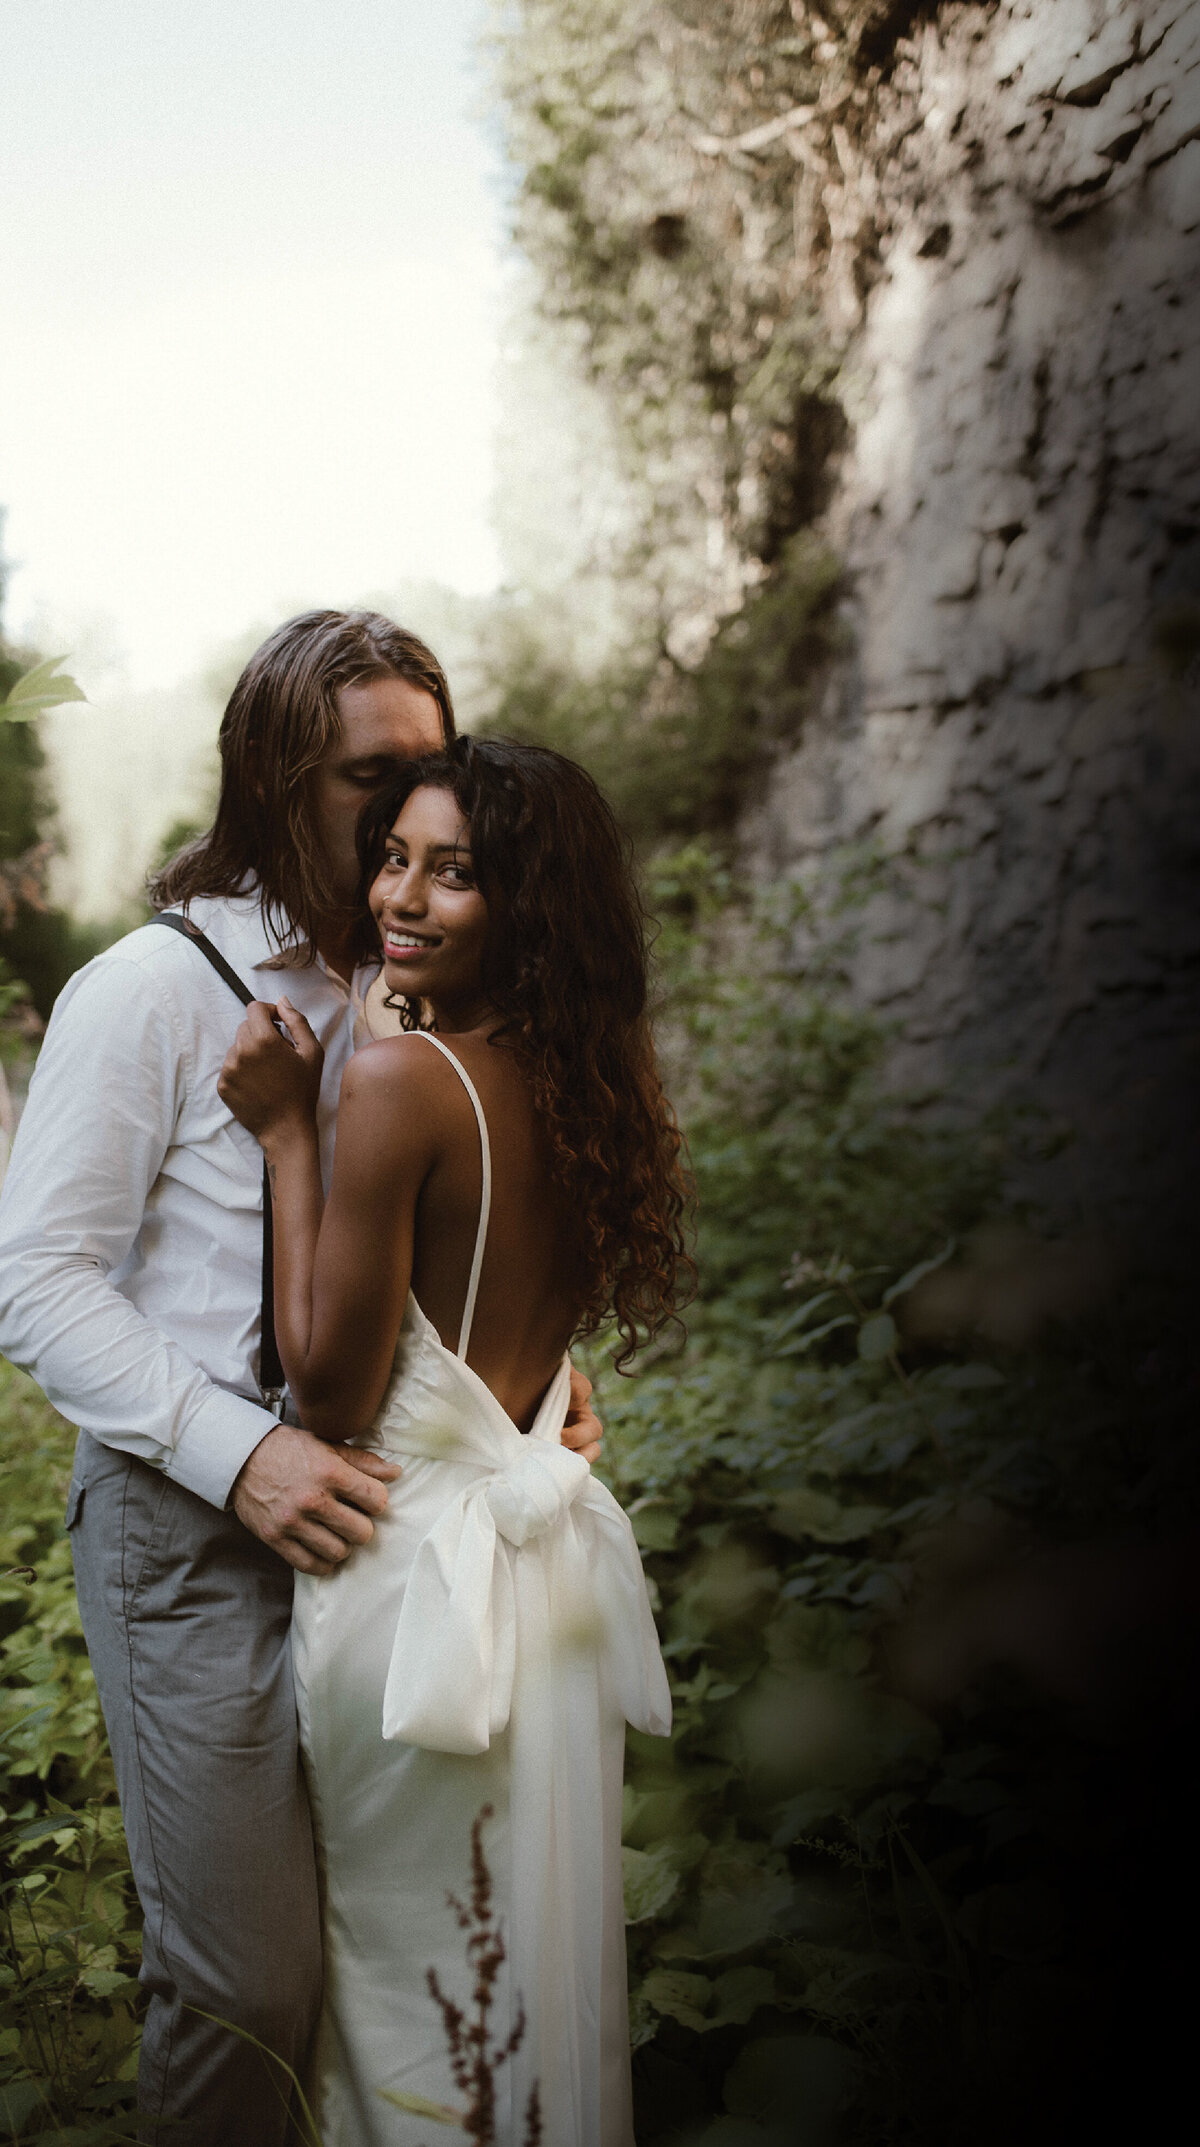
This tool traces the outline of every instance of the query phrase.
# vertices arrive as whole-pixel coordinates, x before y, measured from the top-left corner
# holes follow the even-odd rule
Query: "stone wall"
[[[870,892],[852,970],[855,992],[895,1025],[895,1078],[967,1097],[1034,1101],[1050,1128],[1072,1133],[1052,1184],[1060,1208],[1094,1209],[1178,1182],[1200,1051],[1197,754],[1200,540],[1200,6],[1175,0],[1002,0],[994,8],[948,7],[911,30],[880,98],[874,141],[844,183],[870,214],[875,256],[827,281],[825,302],[861,311],[842,362],[839,392],[851,426],[826,527],[847,560],[854,657],[838,667],[799,744],[776,764],[742,830],[756,864],[822,882],[850,847]]]

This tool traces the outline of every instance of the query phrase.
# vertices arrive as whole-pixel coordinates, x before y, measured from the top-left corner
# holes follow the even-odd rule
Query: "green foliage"
[[[54,809],[45,780],[45,758],[35,722],[5,723],[0,724],[0,859],[15,859],[33,847],[42,837],[46,825],[52,822]],[[19,673],[16,665],[0,660],[0,684]]]
[[[21,1056],[24,1040],[23,1025],[31,1003],[31,996],[27,985],[13,973],[8,963],[0,956],[0,1066]]]
[[[47,782],[45,758],[37,720],[49,708],[87,699],[75,681],[59,671],[64,658],[49,658],[27,667],[0,647],[0,785],[0,958],[10,974],[24,981],[37,1014],[44,1021],[68,976],[114,938],[122,927],[81,926],[45,899],[44,876],[53,838],[56,809]]]
[[[528,326],[529,343],[555,346],[560,373],[581,369],[591,383],[580,404],[589,440],[603,441],[599,483],[580,465],[579,521],[566,578],[548,580],[577,627],[560,648],[544,623],[547,606],[515,606],[480,662],[491,729],[546,740],[585,760],[637,838],[650,845],[728,827],[772,747],[794,737],[843,640],[837,609],[839,564],[818,536],[847,429],[838,372],[875,252],[870,186],[861,184],[881,76],[902,19],[881,0],[811,10],[799,0],[751,0],[721,11],[682,0],[508,0],[496,9],[495,64],[517,183],[514,233],[533,267],[539,326]],[[597,615],[609,657],[582,677],[577,656]]]
[[[542,311],[583,329],[588,364],[616,412],[634,470],[652,467],[650,551],[661,555],[684,530],[694,537],[698,507],[722,520],[740,546],[769,559],[783,536],[810,518],[812,471],[796,472],[795,445],[813,404],[824,405],[836,369],[830,339],[812,304],[808,252],[821,242],[829,180],[842,177],[836,157],[825,171],[828,123],[807,129],[813,145],[799,165],[776,121],[802,105],[842,112],[854,90],[854,39],[831,46],[828,24],[810,25],[782,0],[748,0],[736,9],[700,9],[677,0],[522,0],[503,9],[496,46],[511,158],[521,175],[515,218],[518,240],[537,269]],[[766,122],[769,139],[750,152],[719,147]]]
[[[130,928],[128,919],[118,918],[84,923],[62,910],[21,907],[9,931],[0,935],[0,959],[6,960],[19,977],[27,982],[32,1005],[42,1021],[47,1020],[63,984],[82,966]]]
[[[45,758],[38,735],[37,720],[49,707],[87,699],[73,678],[57,672],[65,658],[49,658],[26,668],[0,646],[0,779],[0,860],[16,859],[39,843],[55,811],[45,783]]]
[[[917,1123],[903,1098],[885,1094],[878,1082],[886,1041],[876,1025],[843,1005],[837,991],[837,948],[832,940],[801,974],[790,952],[793,933],[807,922],[807,899],[794,887],[744,903],[709,848],[695,844],[656,861],[650,877],[650,909],[664,921],[657,949],[667,995],[663,1026],[672,1093],[679,1097],[699,1186],[699,1256],[705,1284],[694,1331],[737,1333],[744,1312],[756,1318],[777,1298],[781,1275],[794,1259],[825,1258],[834,1246],[854,1265],[905,1263],[916,1225],[943,1240],[976,1216],[996,1182],[1003,1152],[997,1132],[983,1128],[968,1142]]]
[[[0,1873],[3,1960],[0,1969],[0,2138],[46,2144],[68,2139],[84,2147],[130,2138],[137,2037],[135,2008],[139,1923],[99,1708],[78,1622],[68,1542],[61,1522],[75,1436],[22,1375],[0,1361],[0,1459],[6,1487],[6,1522],[0,1537]]]
[[[975,1328],[930,1339],[913,1307],[958,1272],[1006,1163],[996,1130],[955,1137],[922,1127],[878,1086],[880,1036],[836,1001],[836,957],[801,976],[789,957],[797,905],[776,899],[755,915],[712,852],[697,843],[656,864],[665,1031],[700,1191],[700,1293],[683,1346],[656,1346],[634,1378],[616,1379],[595,1350],[607,1478],[631,1514],[659,1615],[676,1710],[670,1743],[631,1735],[624,1832],[638,2136],[643,2147],[873,2147],[1023,2137],[1029,2111],[1042,2110],[1069,2136],[1081,2021],[1096,2015],[1095,1961],[1120,1944],[1122,1827],[1110,1785],[1128,1763],[1038,1696],[1036,1652],[989,1640],[978,1608],[1055,1544],[1086,1543],[1121,1513],[1170,1528],[1186,1519],[1186,1393],[1168,1361],[1150,1376],[1145,1335],[1163,1323],[1126,1296],[1124,1337],[1087,1318],[1003,1354]],[[134,2064],[136,1926],[96,1704],[75,1618],[61,1514],[70,1435],[14,1372],[0,1386],[0,1431],[12,1522],[0,1548],[4,1681],[0,1736],[8,1945],[0,2022],[12,2137],[48,2140],[82,2114],[88,2139],[118,2137]],[[1179,1418],[1177,1448],[1152,1429],[1162,1412]]]
[[[720,625],[700,663],[688,671],[658,648],[629,652],[589,678],[546,643],[531,620],[511,615],[484,665],[486,714],[477,731],[549,745],[581,761],[600,783],[629,832],[644,845],[725,829],[737,811],[749,775],[770,748],[795,734],[841,635],[834,605],[840,578],[840,565],[827,548],[803,531],[788,542],[772,574],[744,607]]]
[[[726,611],[794,533],[817,522],[829,498],[830,462],[847,435],[838,373],[879,258],[873,173],[896,149],[879,122],[881,86],[915,8],[889,0],[745,0],[725,9],[676,0],[497,0],[494,50],[516,187],[514,234],[536,273],[538,310],[582,361],[609,414],[635,507],[625,573],[660,588],[668,621]]]
[[[190,816],[182,816],[175,819],[168,827],[160,839],[149,868],[150,874],[162,869],[176,856],[178,852],[207,830],[209,822]]]
[[[1129,1416],[1145,1417],[1131,1350],[1068,1332],[1000,1362],[977,1335],[932,1349],[907,1338],[907,1307],[955,1263],[957,1242],[994,1198],[1004,1155],[994,1132],[963,1140],[921,1131],[875,1085],[880,1041],[865,1023],[740,939],[738,960],[714,962],[714,918],[730,943],[730,888],[719,879],[706,898],[701,851],[663,866],[676,913],[664,937],[674,1052],[691,1087],[685,1117],[699,1193],[701,1294],[680,1353],[657,1350],[634,1378],[616,1381],[595,1355],[608,1480],[631,1513],[659,1610],[676,1711],[670,1747],[632,1735],[624,1827],[639,2141],[673,2147],[1006,2138],[1022,2112],[1054,2105],[1044,2064],[1052,2049],[1067,2083],[1092,1994],[1094,1928],[1078,1917],[1069,1840],[1090,1855],[1103,1759],[1044,1707],[1020,1669],[978,1684],[967,1672],[918,1705],[892,1670],[890,1635],[910,1632],[939,1556],[953,1561],[963,1530],[1069,1539],[1123,1510],[1130,1496]],[[975,1569],[968,1557],[922,1644],[949,1647],[940,1618],[969,1632]],[[1178,1474],[1158,1489],[1166,1511],[1181,1494]]]
[[[61,672],[61,666],[67,659],[62,656],[41,660],[17,677],[0,703],[0,719],[9,724],[28,724],[48,709],[73,702],[86,702],[87,696],[72,677]]]

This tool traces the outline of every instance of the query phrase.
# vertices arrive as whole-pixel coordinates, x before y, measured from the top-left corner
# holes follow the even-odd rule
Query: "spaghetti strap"
[[[466,1361],[485,1247],[491,1204],[491,1154],[486,1119],[481,1100],[473,1082],[456,1056],[437,1036],[426,1030],[409,1032],[421,1035],[443,1055],[457,1073],[471,1100],[478,1126],[481,1152],[482,1186],[478,1226],[456,1353],[457,1358]]]

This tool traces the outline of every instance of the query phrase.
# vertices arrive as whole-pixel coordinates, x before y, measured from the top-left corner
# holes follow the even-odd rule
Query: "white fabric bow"
[[[394,1637],[384,1697],[382,1735],[443,1752],[481,1754],[509,1723],[515,1681],[570,1679],[573,1654],[595,1651],[607,1689],[629,1723],[654,1735],[670,1732],[670,1697],[636,1542],[626,1514],[580,1456],[558,1443],[567,1397],[567,1374],[555,1382],[531,1433],[522,1435],[466,1365],[454,1369],[472,1387],[470,1425],[446,1417],[445,1360],[438,1367],[443,1409],[380,1426],[389,1448],[467,1462],[479,1471],[446,1505],[416,1550]]]
[[[501,1535],[517,1549],[559,1522],[590,1479],[589,1464],[578,1454],[562,1446],[531,1440],[507,1467],[489,1479],[485,1491],[488,1508]]]
[[[508,1724],[518,1661],[552,1676],[556,1656],[568,1657],[574,1647],[598,1646],[614,1695],[628,1722],[653,1734],[668,1733],[671,1704],[637,1548],[626,1516],[581,1458],[565,1449],[531,1445],[509,1470],[482,1476],[453,1499],[417,1548],[394,1637],[384,1698],[383,1735],[441,1751],[480,1754]]]

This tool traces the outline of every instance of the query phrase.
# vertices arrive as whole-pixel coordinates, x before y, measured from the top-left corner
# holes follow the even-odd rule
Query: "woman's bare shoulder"
[[[417,1090],[433,1095],[444,1092],[448,1083],[462,1086],[440,1050],[432,1047],[427,1039],[417,1033],[407,1033],[371,1041],[354,1053],[343,1076],[342,1093],[376,1094],[382,1091],[404,1090],[407,1094]]]
[[[453,1079],[453,1072],[438,1050],[430,1047],[428,1038],[410,1031],[396,1037],[376,1037],[375,1043],[364,1043],[350,1059],[343,1081],[352,1076],[354,1083],[375,1086],[389,1082],[435,1082]]]
[[[461,1083],[440,1052],[412,1034],[373,1041],[354,1054],[344,1073],[339,1097],[337,1155],[355,1172],[368,1167],[383,1183],[392,1167],[402,1172],[423,1171],[460,1138],[463,1128],[458,1097],[464,1096]]]

